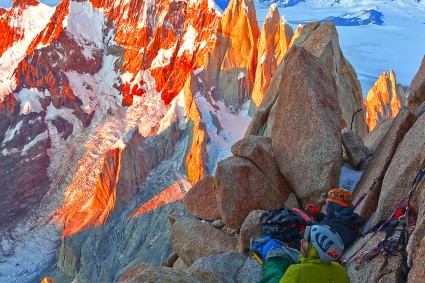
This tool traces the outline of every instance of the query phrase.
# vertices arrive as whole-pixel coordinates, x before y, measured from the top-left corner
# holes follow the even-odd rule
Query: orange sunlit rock
[[[193,96],[197,93],[197,78],[192,73],[184,86],[185,104],[186,114],[191,124],[193,123],[192,129],[193,129],[191,137],[192,139],[190,149],[186,158],[187,174],[189,180],[195,183],[202,179],[206,173],[206,165],[203,163],[208,159],[206,147],[207,133],[205,126],[202,122],[201,116]]]
[[[293,31],[289,24],[283,19],[280,19],[280,16],[277,7],[273,5],[270,9],[264,23],[258,44],[258,60],[255,79],[255,82],[252,94],[252,100],[250,114],[254,114],[254,110],[259,107],[263,99],[265,93],[275,72],[278,65],[288,49],[291,39],[293,36]]]
[[[20,110],[18,109],[20,108],[19,103],[12,94],[7,96],[5,96],[3,100],[0,100],[0,110],[3,111],[8,111],[12,113],[15,113]]]
[[[172,202],[180,200],[184,197],[185,193],[190,187],[189,183],[182,180],[181,182],[177,182],[170,186],[148,201],[133,213],[129,218],[130,219],[146,213],[152,211]]]
[[[62,25],[63,21],[69,15],[69,10],[70,0],[63,0],[57,5],[55,12],[51,18],[50,18],[49,22],[42,32],[39,33],[34,39],[29,46],[27,50],[27,55],[29,55],[36,49],[39,44],[45,45],[49,43],[58,38],[61,33],[62,33],[64,29]]]
[[[402,87],[396,82],[396,78],[394,73],[391,69],[389,73],[383,72],[369,92],[365,100],[364,101],[367,114],[366,121],[370,132],[372,131],[381,120],[388,118],[392,118],[396,116],[403,105],[403,100],[404,92]]]
[[[294,41],[298,38],[301,33],[303,29],[303,27],[301,24],[299,25],[298,26],[294,33],[290,43],[289,46],[290,47],[291,47]]]
[[[208,78],[205,82],[208,90],[213,89],[215,98],[223,101],[237,112],[244,102],[250,98],[254,84],[254,80],[257,62],[257,46],[259,35],[259,31],[254,4],[253,0],[233,0],[229,4],[222,16],[221,22],[218,25],[217,31],[213,38],[212,49],[207,58],[206,69],[208,74]]]
[[[110,150],[105,154],[103,166],[96,187],[93,200],[88,208],[81,208],[78,204],[73,206],[66,206],[66,201],[64,207],[58,211],[58,214],[62,214],[66,217],[64,230],[62,236],[65,237],[70,236],[91,227],[95,227],[101,225],[105,222],[115,205],[116,197],[116,192],[115,188],[117,179],[117,173],[119,169],[119,160],[120,148],[115,148]],[[85,198],[81,196],[83,200]]]
[[[18,1],[14,1],[12,6],[8,11],[0,7],[0,16],[6,13],[6,16],[0,18],[0,58],[5,51],[15,43],[20,40],[24,38],[24,33],[21,26],[17,25],[12,22],[17,17],[22,16],[24,10],[28,8],[25,6],[36,6],[40,3],[35,0],[22,0]]]
[[[128,72],[135,75],[141,69],[150,69],[152,75],[155,80],[156,90],[161,93],[163,101],[168,105],[183,87],[188,77],[189,73],[204,65],[205,57],[210,48],[208,43],[214,33],[220,16],[209,5],[208,0],[194,1],[172,1],[168,0],[156,1],[153,5],[143,0],[130,1],[117,7],[114,0],[90,0],[94,7],[103,9],[107,17],[113,21],[116,27],[116,34],[115,41],[125,49],[122,73]],[[184,50],[180,53],[180,49],[184,43],[184,37],[186,33],[190,33],[191,29],[196,32],[192,51]],[[163,64],[159,64],[152,67],[152,63],[158,55],[160,50],[170,50],[170,61],[164,60]],[[123,92],[123,103],[130,106],[133,102],[131,91]],[[145,25],[140,25],[140,11],[146,11],[146,18]],[[122,14],[129,14],[123,19]],[[158,23],[154,27],[152,23]]]

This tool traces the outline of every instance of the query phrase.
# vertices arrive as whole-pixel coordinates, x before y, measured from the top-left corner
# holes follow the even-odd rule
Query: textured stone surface
[[[193,186],[188,192],[183,200],[187,210],[190,214],[198,218],[206,220],[216,220],[221,217],[218,208],[217,201],[215,195],[215,178],[212,176],[206,176]]]
[[[251,211],[244,221],[240,230],[237,246],[237,250],[241,253],[245,254],[246,250],[250,248],[250,238],[256,238],[262,236],[262,229],[260,225],[260,219],[261,215],[266,211],[263,210],[255,210]]]
[[[142,264],[137,266],[130,270],[122,276],[119,280],[119,282],[127,283],[148,282],[167,282],[198,283],[204,282],[198,278],[194,277],[183,271],[174,269],[168,267],[156,266],[151,266]]]
[[[408,99],[408,106],[411,111],[415,113],[418,109],[421,104],[424,103],[425,99],[425,55],[424,57],[418,71],[412,81],[410,85],[410,89]]]
[[[385,135],[389,130],[393,121],[394,120],[389,118],[389,119],[382,120],[374,129],[373,131],[366,134],[363,139],[364,143],[366,146],[374,151],[376,151],[380,143]]]
[[[281,173],[274,158],[272,150],[272,139],[268,137],[254,136],[251,135],[241,140],[233,145],[231,150],[234,156],[242,157],[249,160],[256,165],[261,172],[266,175],[275,186],[278,187],[281,192],[284,196],[288,196],[290,194],[291,190],[290,186]]]
[[[246,260],[246,256],[236,252],[231,252],[229,253],[225,253],[221,255],[203,257],[194,262],[188,271],[191,275],[200,278],[205,282],[218,283],[227,283],[236,282],[236,279],[240,272],[242,266]]]
[[[261,271],[261,266],[252,256],[247,258],[244,264],[240,270],[237,278],[237,282],[240,283],[253,282],[257,282],[260,280],[262,269]]]
[[[317,203],[321,193],[338,184],[339,173],[342,161],[341,124],[339,107],[337,102],[335,85],[329,72],[318,59],[302,48],[293,46],[287,53],[284,59],[283,79],[281,83],[283,91],[277,99],[271,114],[274,121],[271,129],[273,152],[279,168],[282,173],[291,185],[299,198],[303,199],[304,203]],[[304,122],[300,128],[300,121]]]
[[[400,143],[417,118],[413,115],[405,106],[394,119],[389,130],[380,143],[371,160],[368,169],[363,174],[355,189],[353,197],[354,197],[354,203],[359,199],[361,195],[367,191],[372,185],[376,178],[385,177],[387,169]],[[368,217],[373,213],[378,203],[382,182],[372,190],[368,192],[361,204],[357,207],[357,212],[363,216]]]
[[[342,130],[342,142],[344,146],[346,153],[349,158],[351,162],[356,168],[364,161],[365,161],[369,154],[369,149],[365,146],[361,137],[356,133],[346,128]]]
[[[339,106],[341,110],[342,128],[354,126],[351,128],[362,137],[367,131],[364,119],[365,115],[362,110],[356,114],[352,123],[353,114],[363,107],[361,87],[354,69],[351,65],[345,58],[340,47],[337,32],[333,23],[326,22],[321,24],[313,23],[306,24],[298,38],[294,42],[294,44],[300,45],[321,60],[331,74],[336,86],[336,95]]]
[[[221,220],[223,219],[219,219],[214,221],[210,224],[214,227],[218,229],[223,229],[223,228],[225,225],[223,221]]]
[[[421,282],[425,281],[425,270],[423,267],[422,260],[425,256],[425,236],[420,242],[420,243],[415,245],[415,257],[413,261],[411,263],[412,265],[408,277],[409,282]],[[422,216],[421,229],[422,230],[424,230],[425,225],[424,227],[423,217]]]
[[[297,197],[294,193],[291,193],[288,198],[284,205],[284,206],[292,209],[293,208],[301,208],[299,202],[298,198]]]
[[[385,174],[378,205],[372,222],[376,223],[380,220],[388,217],[397,205],[405,196],[410,190],[421,165],[425,158],[423,154],[425,151],[425,116],[421,116],[404,136],[397,149]],[[394,195],[394,191],[399,192]]]
[[[232,237],[208,224],[203,223],[198,220],[186,217],[178,216],[170,216],[169,218],[171,225],[170,245],[172,246],[174,250],[184,262],[188,266],[192,265],[199,258],[210,255],[215,255],[236,250],[236,238]]]
[[[235,229],[239,229],[250,211],[258,209],[268,210],[276,208],[282,207],[287,197],[280,192],[279,188],[274,185],[267,176],[262,173],[252,162],[246,159],[238,157],[231,157],[218,163],[216,173],[216,194],[220,213],[225,224],[229,227]]]

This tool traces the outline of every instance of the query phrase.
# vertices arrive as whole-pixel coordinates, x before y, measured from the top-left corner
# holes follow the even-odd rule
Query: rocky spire
[[[278,19],[280,18],[276,3],[270,6],[270,8],[264,22],[258,44],[258,56],[254,87],[252,94],[252,100],[250,108],[250,115],[253,115],[255,111],[261,103],[263,97],[276,70],[277,66],[282,59],[288,48],[293,35],[293,30],[284,18]]]
[[[304,26],[301,33],[294,43],[303,47],[320,59],[329,70],[333,73],[337,92],[337,98],[341,109],[342,127],[351,127],[351,123],[353,124],[353,131],[357,132],[360,136],[364,136],[367,130],[364,120],[364,115],[362,111],[353,117],[353,114],[362,108],[362,93],[360,83],[353,67],[344,56],[340,47],[338,35],[335,25],[329,21],[321,24],[317,23],[310,23]],[[352,118],[354,123],[351,122]]]
[[[405,92],[402,86],[396,82],[396,77],[392,69],[390,72],[383,72],[369,92],[365,100],[364,101],[367,114],[366,121],[370,132],[374,129],[379,122],[386,118],[392,118],[396,116],[401,108],[406,104],[406,99],[404,93]]]
[[[216,38],[213,44],[212,52],[209,54],[206,68],[211,79],[207,82],[208,90],[212,90],[216,98],[222,100],[236,111],[244,102],[250,98],[254,83],[255,71],[257,60],[257,43],[259,35],[259,31],[254,4],[253,0],[232,0],[229,4],[223,15],[216,34]]]

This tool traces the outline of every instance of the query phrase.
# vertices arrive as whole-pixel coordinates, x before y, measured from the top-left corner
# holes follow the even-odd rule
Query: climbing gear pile
[[[384,221],[379,222],[382,223],[364,243],[347,259],[343,261],[343,265],[347,266],[355,259],[359,266],[364,262],[370,261],[372,259],[382,252],[383,254],[390,255],[400,250],[402,257],[401,266],[402,276],[405,280],[409,269],[407,262],[407,253],[406,248],[409,238],[409,233],[413,230],[416,219],[414,216],[416,214],[415,210],[410,207],[410,201],[418,186],[425,174],[425,160],[424,160],[415,178],[411,189],[408,193],[399,203],[393,213]],[[390,235],[388,231],[387,232],[386,240],[380,241],[377,246],[368,251],[363,253],[358,256],[357,255],[370,241],[377,233],[387,226],[391,226],[389,222],[394,221],[396,214],[401,215],[398,219],[397,225],[401,224],[401,231],[399,235]]]
[[[279,209],[271,210],[263,213],[260,219],[260,224],[262,228],[264,235],[267,235],[274,239],[281,241],[289,246],[294,248],[299,249],[301,237],[298,233],[304,231],[306,226],[314,224],[315,223],[303,218],[306,217],[300,214],[295,211],[288,208],[281,208]]]

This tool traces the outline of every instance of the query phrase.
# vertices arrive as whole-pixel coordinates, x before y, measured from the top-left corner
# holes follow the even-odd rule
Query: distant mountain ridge
[[[336,17],[332,16],[333,17],[328,17],[320,21],[323,22],[329,21],[338,26],[352,26],[365,25],[372,24],[381,25],[385,22],[382,20],[383,16],[382,12],[372,9],[370,10],[362,10],[356,13],[347,14],[347,13],[341,15]]]

